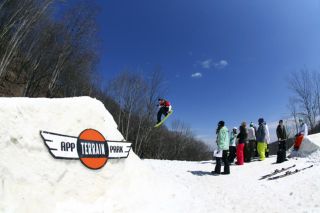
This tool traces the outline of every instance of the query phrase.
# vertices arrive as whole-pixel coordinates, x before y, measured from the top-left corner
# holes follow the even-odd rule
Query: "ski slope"
[[[91,213],[106,212],[197,212],[201,213],[210,212],[320,212],[320,153],[317,149],[304,158],[293,158],[282,164],[272,164],[277,160],[273,156],[262,162],[256,161],[240,166],[231,166],[231,175],[225,176],[213,176],[209,174],[215,166],[213,161],[199,162],[170,161],[162,160],[141,160],[131,151],[127,159],[109,159],[106,165],[100,170],[90,170],[81,164],[79,160],[57,160],[50,155],[40,136],[39,131],[44,130],[74,136],[79,135],[81,131],[87,128],[93,128],[99,131],[109,140],[122,140],[123,136],[117,129],[117,125],[110,114],[99,101],[86,97],[60,99],[0,98],[0,212],[87,212]],[[264,180],[258,180],[261,176],[269,173],[278,168],[294,165],[298,168],[313,164],[313,168],[284,178],[272,181]],[[318,137],[309,140],[314,144],[318,144]]]

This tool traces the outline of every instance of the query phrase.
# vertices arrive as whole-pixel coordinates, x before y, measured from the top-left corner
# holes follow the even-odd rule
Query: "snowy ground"
[[[226,176],[213,176],[209,174],[214,168],[214,162],[193,162],[154,160],[140,160],[132,151],[127,159],[109,159],[108,163],[100,170],[90,170],[83,166],[79,160],[70,160],[54,159],[49,153],[39,133],[42,130],[73,136],[77,136],[83,130],[89,128],[98,129],[108,140],[123,140],[122,134],[118,131],[115,122],[111,115],[104,107],[102,103],[92,98],[84,97],[59,99],[0,98],[0,212],[61,213],[100,213],[104,212],[124,213],[128,212],[151,213],[190,213],[233,212],[237,213],[264,212],[320,212],[320,151],[314,151],[320,149],[320,134],[310,137],[301,148],[309,158],[292,159],[282,164],[273,164],[276,160],[274,156],[269,158],[262,162],[257,161],[240,166],[231,166],[231,174]],[[258,179],[262,176],[282,167],[294,165],[297,169],[314,163],[312,168],[285,178],[271,181]],[[310,155],[311,150],[315,152]]]
[[[210,173],[214,168],[213,162],[188,162],[174,161],[144,160],[151,168],[161,176],[170,178],[178,185],[182,185],[192,196],[192,200],[186,200],[185,205],[191,207],[188,212],[266,212],[320,212],[320,168],[317,160],[305,159],[293,159],[281,164],[273,164],[276,160],[275,155],[262,162],[256,161],[240,166],[231,166],[231,175],[212,176]],[[293,165],[296,164],[296,168],[301,168],[307,165],[315,164],[313,168],[281,179],[269,181],[267,180],[257,180],[262,176],[279,168]]]

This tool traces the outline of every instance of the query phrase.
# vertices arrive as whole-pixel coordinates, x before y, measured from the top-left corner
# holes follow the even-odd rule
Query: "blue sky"
[[[175,111],[170,120],[178,119],[190,125],[197,136],[207,141],[213,141],[216,125],[219,120],[225,120],[228,127],[238,126],[243,121],[252,121],[256,122],[259,117],[263,117],[268,121],[275,121],[288,115],[287,105],[290,94],[286,80],[290,72],[296,71],[304,67],[314,70],[320,70],[320,2],[316,0],[301,1],[295,0],[223,0],[163,0],[159,1],[151,0],[102,0],[98,3],[101,8],[101,12],[98,19],[101,31],[101,61],[98,69],[104,74],[106,79],[111,79],[126,67],[143,72],[146,76],[156,66],[160,65],[166,78],[167,93],[165,97],[170,100]]]

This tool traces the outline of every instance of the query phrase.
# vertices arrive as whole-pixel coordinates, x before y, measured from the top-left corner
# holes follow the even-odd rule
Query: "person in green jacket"
[[[224,121],[220,121],[218,124],[217,130],[216,131],[217,137],[217,141],[218,151],[222,152],[222,156],[216,156],[216,164],[214,172],[213,170],[212,173],[212,174],[216,175],[221,174],[230,174],[230,170],[228,158],[229,142],[229,135],[227,127],[225,127],[225,123]],[[224,172],[221,173],[221,159],[224,163]]]

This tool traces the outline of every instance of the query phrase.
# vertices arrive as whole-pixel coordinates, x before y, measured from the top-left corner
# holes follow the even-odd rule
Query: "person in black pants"
[[[216,158],[216,163],[215,170],[211,172],[213,175],[226,174],[230,174],[230,169],[228,160],[229,140],[229,135],[228,130],[225,126],[225,125],[224,121],[220,121],[218,124],[218,127],[216,131],[217,137],[217,143],[218,149],[221,154],[222,151],[222,156],[215,156]],[[224,163],[224,172],[221,173],[221,159]]]
[[[285,126],[283,124],[283,120],[280,120],[276,130],[277,134],[277,136],[279,143],[279,150],[286,150],[286,143],[287,135]]]

